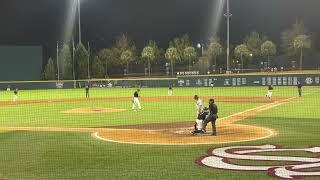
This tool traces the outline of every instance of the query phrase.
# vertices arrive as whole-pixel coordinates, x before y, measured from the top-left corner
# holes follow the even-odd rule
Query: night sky
[[[219,0],[211,0],[82,0],[81,8],[82,26],[82,33],[83,41],[91,41],[93,45],[98,48],[103,47],[110,47],[114,41],[114,37],[122,33],[127,33],[136,43],[140,49],[147,39],[153,39],[160,43],[161,47],[166,48],[168,41],[174,37],[184,33],[188,33],[195,43],[201,40],[206,40],[214,28],[218,29],[221,38],[225,40],[225,18],[222,18],[221,23],[214,22],[214,17],[217,12],[215,5]],[[1,0],[0,5],[0,45],[15,44],[39,44],[53,52],[57,40],[63,40],[67,16],[69,9],[68,5],[71,0]],[[264,33],[274,41],[279,42],[280,36],[280,32],[286,29],[298,19],[304,21],[309,30],[316,33],[320,31],[320,25],[319,21],[320,13],[319,9],[320,5],[320,0],[230,0],[231,6],[231,11],[233,15],[231,23],[231,39],[232,43],[239,43],[245,35],[253,30]],[[218,28],[214,24],[221,26]]]

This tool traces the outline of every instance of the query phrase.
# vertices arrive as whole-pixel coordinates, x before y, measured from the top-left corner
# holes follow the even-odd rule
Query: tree
[[[73,79],[72,68],[72,59],[69,45],[65,44],[64,44],[62,49],[60,55],[59,59],[61,63],[61,72],[60,77],[63,79],[68,80]]]
[[[160,63],[158,64],[162,63],[160,62],[162,57],[164,56],[163,50],[158,47],[157,43],[153,40],[149,40],[146,46],[148,46],[152,47],[154,52],[155,58],[155,63]]]
[[[45,65],[44,75],[44,79],[47,80],[55,80],[55,69],[53,59],[50,57],[48,60],[48,62],[46,66]]]
[[[265,41],[261,46],[261,52],[262,56],[266,56],[268,61],[268,68],[270,65],[270,56],[274,56],[275,55],[277,50],[276,49],[276,45],[271,41]]]
[[[244,64],[244,60],[245,60],[249,59],[247,58],[250,57],[251,54],[249,50],[245,44],[241,44],[241,45],[236,46],[235,51],[235,55],[236,57],[241,59],[241,68],[243,69]]]
[[[217,57],[221,55],[223,52],[223,48],[222,46],[217,39],[211,38],[211,39],[208,46],[206,53],[206,55],[207,55],[209,59],[213,59],[215,61],[211,64],[214,64],[215,69],[216,68],[217,64]],[[213,69],[214,72],[216,70],[214,69]]]
[[[181,37],[174,38],[169,44],[169,47],[175,47],[177,50],[178,54],[178,58],[176,63],[181,64],[186,64],[188,63],[186,59],[184,57],[184,51],[186,47],[192,46],[192,43],[187,33]]]
[[[78,79],[86,79],[88,78],[88,74],[87,70],[88,66],[88,52],[85,48],[82,43],[79,43],[76,48],[75,53],[75,58],[76,70],[76,74]]]
[[[175,61],[179,60],[179,55],[177,49],[175,47],[171,47],[167,49],[165,54],[165,58],[170,61],[171,69],[171,75],[174,76],[173,66],[174,62],[177,62]]]
[[[128,49],[129,50],[126,50],[122,52],[120,57],[121,61],[125,63],[126,65],[126,73],[129,73],[129,64],[133,59],[133,55],[132,51]]]
[[[184,58],[188,60],[189,71],[191,71],[191,62],[197,58],[197,53],[195,48],[191,46],[187,47],[184,49]]]
[[[298,21],[294,24],[293,24],[291,28],[281,33],[281,47],[284,52],[285,52],[287,56],[291,58],[296,57],[297,53],[294,46],[294,42],[297,36],[302,35],[307,33],[307,31],[302,21]]]
[[[105,68],[104,69],[105,78],[109,77],[108,76],[108,63],[109,65],[113,63],[113,53],[111,49],[106,48],[101,50],[100,50],[98,54],[99,59],[100,59],[103,64]]]
[[[92,63],[92,73],[93,77],[97,78],[101,78],[104,77],[105,73],[104,75],[104,68],[103,63],[99,57],[100,56],[95,56]]]
[[[303,53],[303,50],[309,48],[311,48],[311,41],[309,37],[310,36],[308,36],[304,34],[302,35],[300,35],[295,38],[294,42],[294,46],[295,50],[300,51],[300,58],[299,69],[302,70]]]
[[[117,37],[115,47],[112,48],[112,50],[115,62],[114,63],[121,66],[125,65],[128,73],[129,68],[129,64],[137,59],[136,48],[133,42],[126,35],[122,34],[121,36]]]
[[[247,47],[250,52],[251,52],[254,57],[260,57],[262,55],[261,52],[261,45],[267,40],[266,36],[262,35],[255,31],[253,31],[244,39],[244,43]]]
[[[154,47],[148,46],[146,46],[143,50],[141,56],[142,58],[147,60],[148,62],[148,67],[149,77],[151,74],[151,62],[154,61],[155,57],[155,52],[153,48]]]

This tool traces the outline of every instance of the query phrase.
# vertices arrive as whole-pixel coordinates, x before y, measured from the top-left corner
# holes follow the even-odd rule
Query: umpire
[[[90,93],[89,90],[90,92],[90,87],[89,82],[85,87],[86,94],[86,98],[89,98],[90,97]]]
[[[214,99],[210,99],[209,102],[209,112],[210,112],[207,118],[205,119],[203,127],[203,130],[205,130],[208,123],[211,122],[212,126],[212,134],[210,135],[215,136],[217,135],[216,129],[216,125],[215,123],[217,118],[218,118],[217,114],[218,112],[218,108],[216,104],[215,103]]]
[[[302,83],[300,82],[299,81],[297,85],[299,97],[302,97]]]

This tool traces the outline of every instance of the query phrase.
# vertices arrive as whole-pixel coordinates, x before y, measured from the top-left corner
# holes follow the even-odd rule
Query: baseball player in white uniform
[[[138,90],[134,92],[134,94],[132,102],[132,110],[136,109],[134,108],[136,107],[140,110],[142,110],[141,105],[139,99],[139,95],[140,89],[136,89]]]
[[[172,96],[173,94],[173,89],[171,85],[170,85],[168,89],[168,96]]]
[[[199,113],[200,114],[203,110],[203,105],[202,101],[198,95],[194,95],[194,99],[196,102],[195,107],[196,105],[196,115],[197,117]]]
[[[18,97],[18,89],[17,87],[14,91],[13,100],[14,102],[17,101]]]
[[[271,98],[273,93],[273,86],[271,85],[268,86],[268,90],[266,96],[266,97]]]

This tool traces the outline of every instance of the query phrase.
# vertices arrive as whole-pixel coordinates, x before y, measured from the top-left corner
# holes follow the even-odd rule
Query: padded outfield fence
[[[171,86],[176,87],[207,87],[211,86],[218,87],[247,86],[264,86],[268,85],[281,86],[294,86],[298,84],[298,82],[305,86],[320,86],[320,74],[274,74],[252,75],[247,75],[235,74],[233,75],[205,76],[206,75],[188,76],[179,76],[175,78],[147,78],[125,79],[99,79],[83,80],[51,81],[6,81],[0,82],[0,89],[5,90],[8,86],[12,89],[16,88],[21,89],[60,89],[83,88],[86,84],[90,83],[91,87],[99,87],[103,88],[112,87],[133,88],[138,87],[167,87]]]

